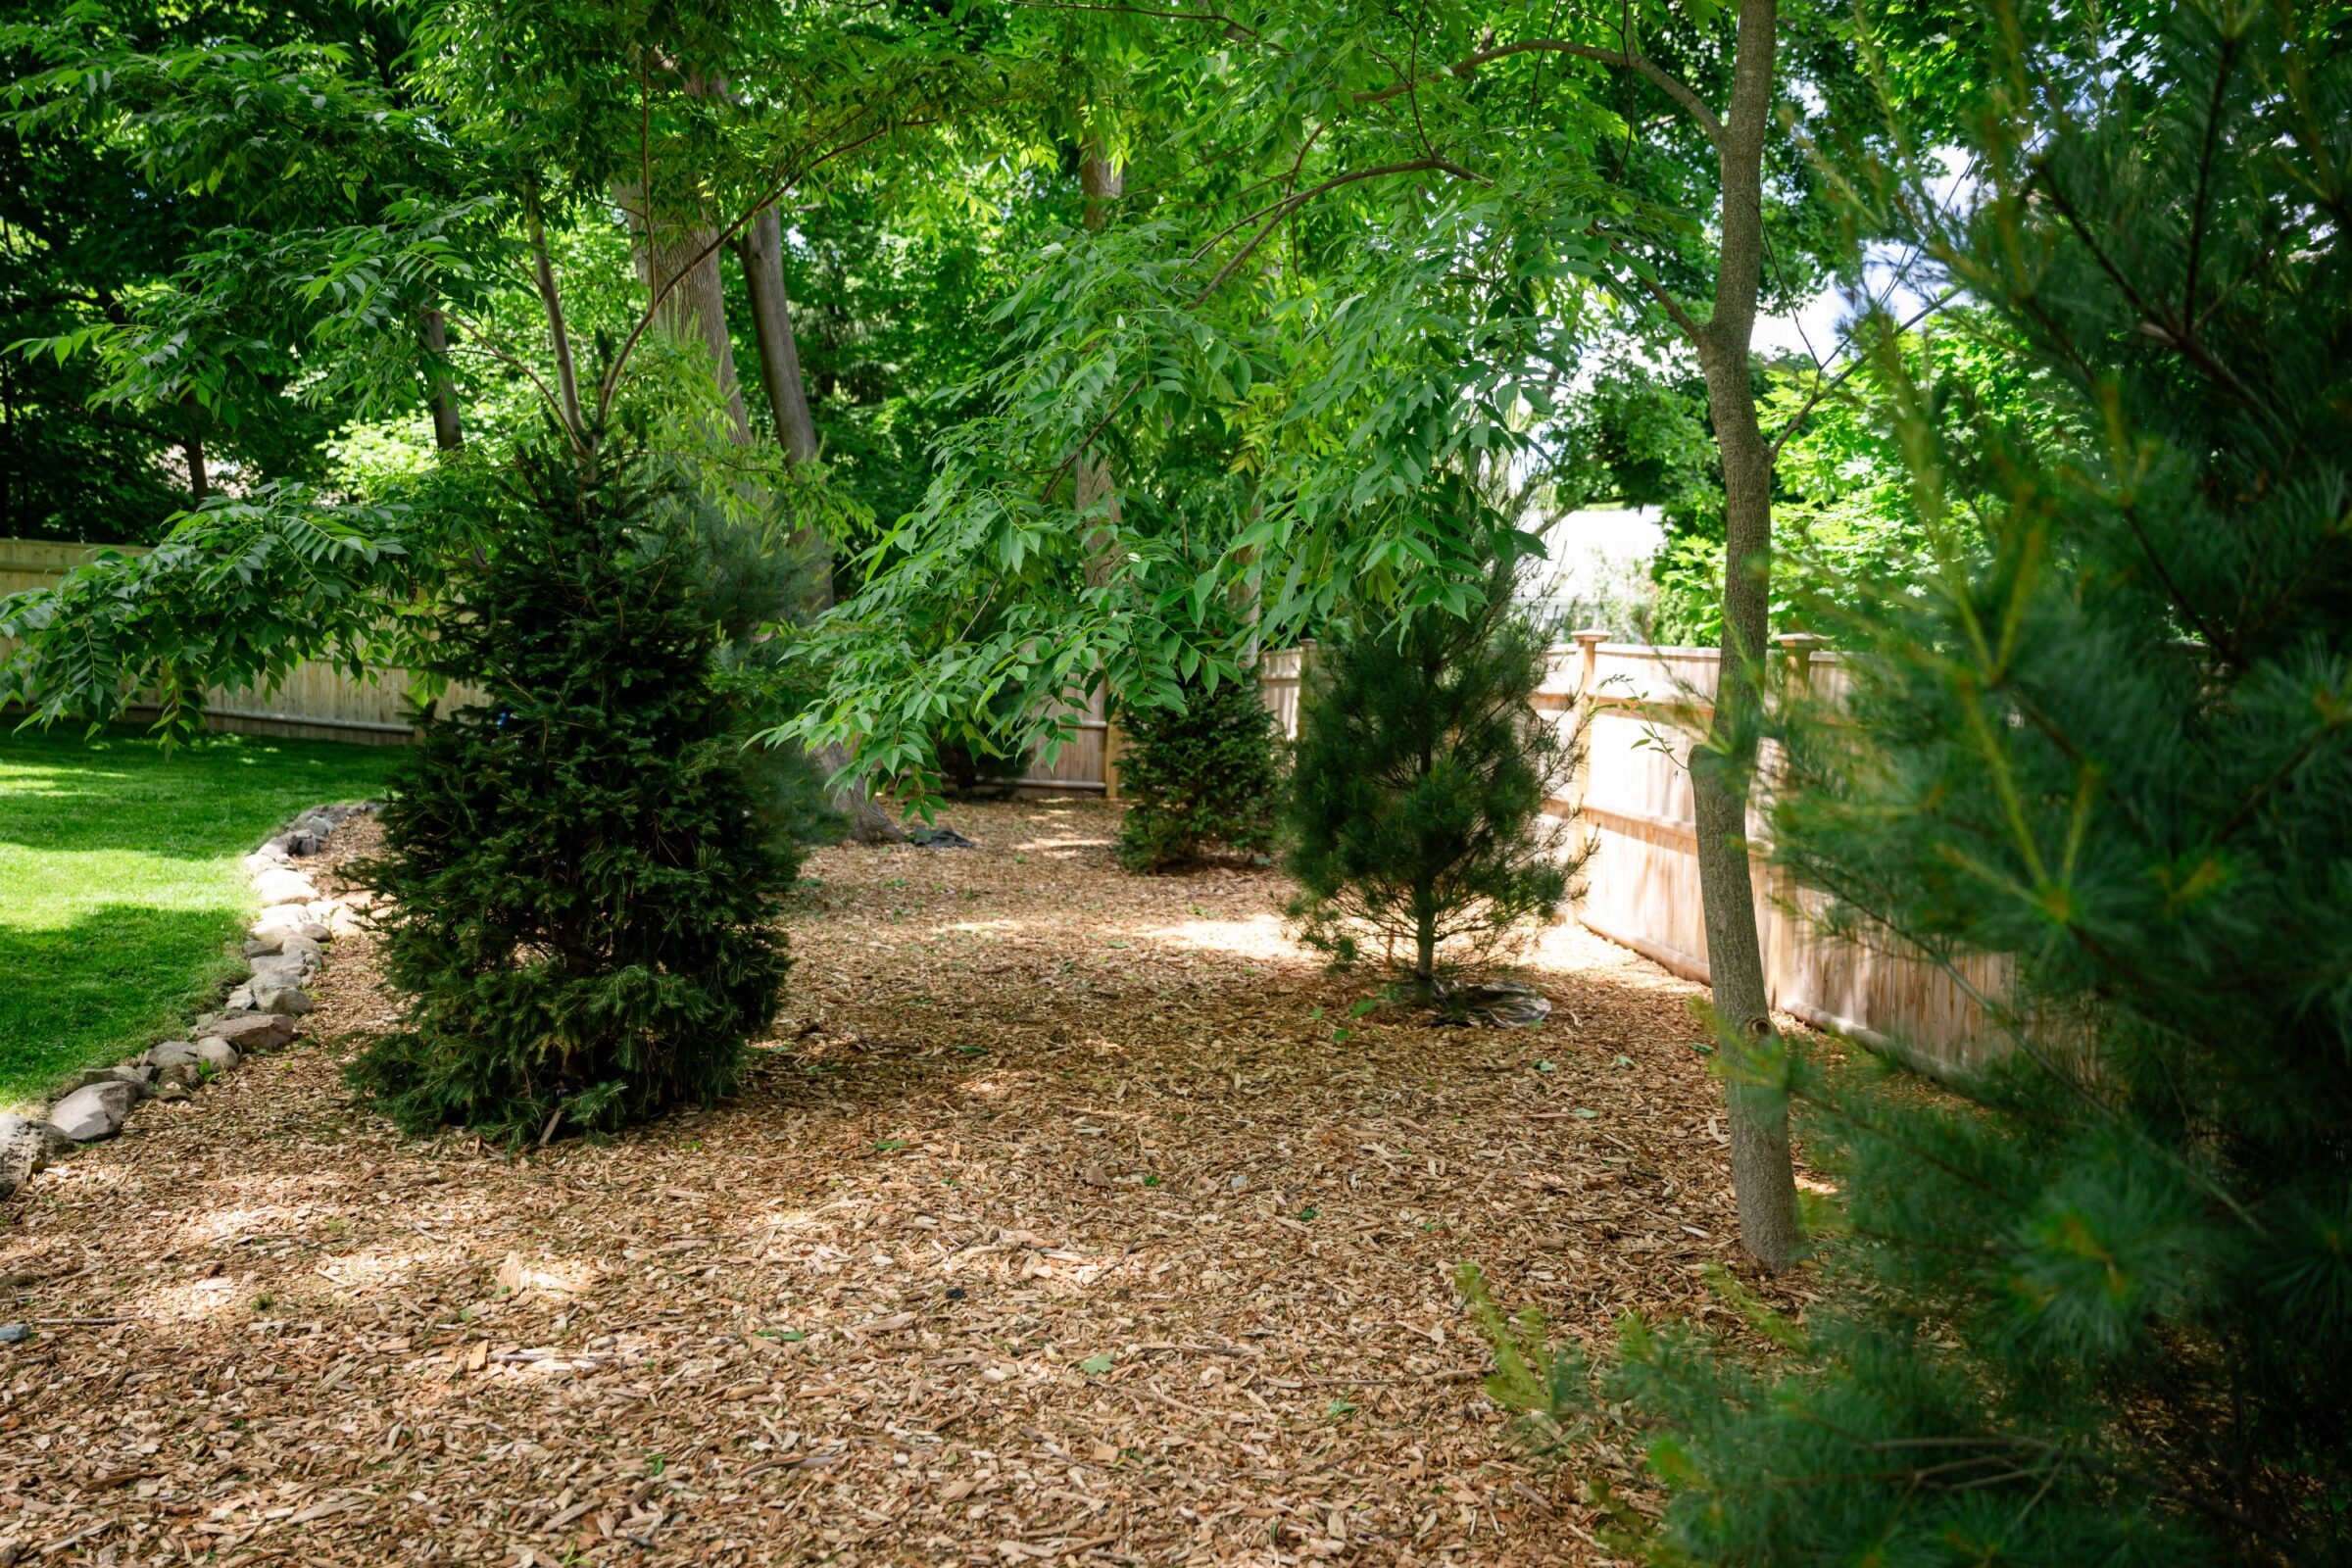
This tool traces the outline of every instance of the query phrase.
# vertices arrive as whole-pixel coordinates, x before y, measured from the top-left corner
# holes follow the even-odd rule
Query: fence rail
[[[1593,846],[1580,916],[1587,928],[1702,983],[1709,976],[1688,762],[1691,743],[1707,721],[1719,660],[1714,650],[1613,643],[1598,633],[1579,633],[1575,644],[1555,650],[1538,706],[1564,727],[1586,717],[1587,762],[1574,788],[1546,808],[1587,828]],[[1937,1067],[1980,1061],[1988,1052],[1986,1023],[1974,997],[2006,995],[2009,971],[2000,959],[1968,959],[1949,971],[1913,954],[1822,936],[1813,918],[1821,900],[1759,857],[1752,864],[1767,979],[1775,1006],[1810,1023],[1875,1042],[1897,1040]],[[215,729],[400,745],[409,738],[406,672],[389,668],[355,682],[325,664],[307,663],[270,691],[215,690],[208,721]],[[1067,744],[1034,754],[1016,787],[1038,794],[1117,796],[1119,738],[1098,695],[1075,710],[1077,731]],[[45,585],[97,553],[88,546],[0,540],[0,593]],[[1267,653],[1258,667],[1261,695],[1287,737],[1298,733],[1303,666],[1312,649]],[[1789,647],[1790,674],[1828,695],[1841,694],[1846,674],[1838,658],[1798,643]],[[1750,843],[1761,843],[1762,823],[1751,814]]]

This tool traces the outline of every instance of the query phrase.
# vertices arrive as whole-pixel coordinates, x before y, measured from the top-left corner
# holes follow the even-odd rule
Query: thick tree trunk
[[[732,441],[749,444],[750,427],[733,358],[732,345],[726,319],[715,226],[700,216],[687,217],[657,211],[649,215],[643,191],[628,185],[617,196],[637,234],[637,265],[650,298],[660,298],[656,323],[688,339],[699,337],[710,350],[715,379],[726,405]]]
[[[460,450],[464,442],[457,402],[447,368],[449,346],[446,318],[439,309],[426,309],[420,317],[421,337],[426,351],[426,370],[429,402],[437,449],[444,452]]]
[[[738,247],[751,304],[762,376],[778,440],[791,463],[812,462],[819,451],[799,359],[782,267],[783,244],[779,218],[771,205],[754,218]]]
[[[1755,761],[1771,548],[1771,463],[1759,426],[1749,362],[1761,270],[1761,153],[1772,90],[1776,0],[1744,0],[1740,11],[1733,99],[1718,145],[1722,188],[1721,252],[1714,311],[1696,343],[1725,474],[1727,530],[1722,646],[1710,744],[1692,756],[1695,831],[1712,999],[1728,1053],[1775,1045],[1746,844],[1748,792]],[[1744,1247],[1763,1265],[1777,1270],[1793,1262],[1798,1246],[1787,1096],[1781,1089],[1742,1082],[1736,1059],[1727,1086],[1735,1186]]]

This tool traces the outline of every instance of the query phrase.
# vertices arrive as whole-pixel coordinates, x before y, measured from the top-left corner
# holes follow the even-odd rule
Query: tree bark
[[[1085,542],[1085,580],[1090,587],[1105,587],[1115,574],[1119,512],[1115,473],[1108,459],[1090,449],[1081,455],[1074,469],[1074,500],[1081,516],[1100,509],[1102,518],[1089,527]],[[1089,232],[1100,232],[1108,222],[1112,204],[1123,195],[1123,167],[1104,158],[1097,144],[1090,140],[1081,151],[1080,175],[1083,197],[1082,220]]]
[[[449,345],[446,318],[439,309],[428,309],[421,313],[420,322],[422,342],[426,350],[426,372],[429,402],[437,449],[445,453],[463,448],[464,440],[456,399],[447,369]]]
[[[201,433],[192,429],[183,439],[183,452],[188,469],[192,505],[201,506],[211,493],[205,449]]]
[[[783,245],[779,219],[772,205],[756,216],[739,244],[739,256],[747,282],[762,376],[778,440],[791,463],[798,465],[815,460],[818,446],[800,363],[782,268]]]
[[[818,450],[783,277],[781,221],[771,206],[756,216],[737,249],[750,296],[763,380],[778,439],[791,466],[813,462]],[[848,820],[851,838],[861,844],[904,842],[906,832],[859,781],[832,791],[832,806]],[[808,610],[812,617],[833,605],[830,543],[814,527],[795,526],[790,545],[808,564],[811,573]],[[829,777],[850,765],[847,749],[835,743],[811,753],[811,759]]]
[[[563,416],[576,439],[586,436],[571,343],[548,246],[542,213],[535,198],[526,207],[527,235],[533,262],[534,279],[549,329]]]
[[[1718,143],[1722,191],[1721,245],[1713,313],[1696,342],[1724,472],[1727,531],[1721,655],[1709,742],[1692,760],[1696,846],[1713,1003],[1731,1072],[1727,1085],[1735,1188],[1744,1247],[1761,1264],[1777,1270],[1793,1262],[1799,1246],[1786,1092],[1776,1087],[1742,1082],[1738,1054],[1777,1046],[1761,954],[1747,846],[1747,810],[1761,699],[1757,681],[1766,645],[1771,531],[1772,460],[1761,435],[1749,363],[1761,270],[1761,154],[1772,93],[1776,0],[1741,0],[1733,97]]]
[[[686,338],[700,337],[710,350],[715,379],[727,408],[732,442],[748,446],[751,430],[735,368],[725,310],[714,225],[700,215],[683,218],[658,209],[649,210],[644,191],[634,185],[621,187],[617,197],[637,235],[636,262],[650,298],[661,298],[656,323]]]

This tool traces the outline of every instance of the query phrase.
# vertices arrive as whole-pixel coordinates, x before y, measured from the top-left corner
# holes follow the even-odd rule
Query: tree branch
[[[1693,89],[1648,59],[1627,48],[1612,50],[1595,45],[1549,38],[1524,41],[1479,51],[1444,69],[1441,74],[1461,74],[1502,58],[1529,53],[1555,53],[1586,59],[1631,71],[1652,83],[1688,113],[1712,144],[1721,138],[1723,123],[1712,108]],[[1419,83],[1419,79],[1409,79],[1379,90],[1354,95],[1358,104],[1379,103],[1412,91]]]

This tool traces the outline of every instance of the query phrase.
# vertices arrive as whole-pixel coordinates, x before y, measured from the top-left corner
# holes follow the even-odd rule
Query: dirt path
[[[1552,933],[1528,972],[1556,1006],[1544,1031],[1443,1030],[1348,1019],[1366,983],[1331,977],[1282,940],[1278,876],[1237,871],[1146,881],[1111,866],[1109,808],[1034,802],[950,811],[978,850],[835,849],[813,858],[785,1023],[734,1102],[621,1141],[510,1160],[460,1137],[407,1141],[351,1102],[337,1064],[386,1010],[355,938],[336,955],[308,1037],[38,1179],[3,1213],[0,1318],[49,1322],[0,1360],[0,1563],[1148,1562],[1592,1562],[1572,1479],[1514,1458],[1480,1386],[1486,1358],[1449,1283],[1461,1260],[1482,1263],[1506,1302],[1539,1301],[1566,1331],[1600,1338],[1627,1307],[1704,1312],[1703,1264],[1733,1257],[1727,1158],[1684,982],[1570,929]]]

